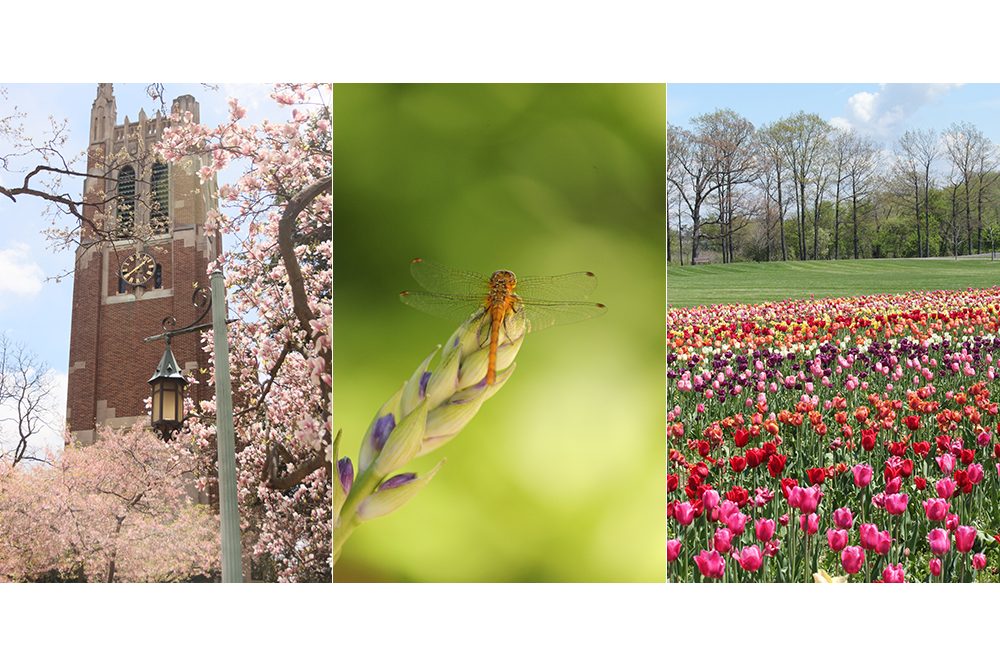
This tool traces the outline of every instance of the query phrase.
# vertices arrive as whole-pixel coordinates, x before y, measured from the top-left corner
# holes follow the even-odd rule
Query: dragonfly
[[[557,325],[568,324],[603,315],[608,309],[601,303],[580,301],[590,295],[597,287],[597,277],[591,272],[581,272],[555,276],[542,276],[518,278],[511,271],[499,270],[488,276],[470,271],[452,268],[424,259],[415,259],[410,266],[412,277],[429,292],[401,292],[400,297],[403,302],[426,313],[446,319],[476,332],[480,346],[489,345],[486,385],[493,385],[496,377],[496,358],[501,328],[511,341],[518,337],[523,326],[524,334]]]

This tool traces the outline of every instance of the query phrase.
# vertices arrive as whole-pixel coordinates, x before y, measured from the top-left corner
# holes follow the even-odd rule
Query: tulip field
[[[668,581],[675,582],[995,582],[1000,564],[1000,330],[1000,288],[991,288],[673,308],[667,310]]]

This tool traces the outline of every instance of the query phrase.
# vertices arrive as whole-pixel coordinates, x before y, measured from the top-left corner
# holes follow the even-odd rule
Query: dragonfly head
[[[500,270],[493,273],[491,277],[491,285],[495,286],[500,285],[505,287],[508,289],[513,289],[517,281],[515,274],[512,272],[504,270]]]

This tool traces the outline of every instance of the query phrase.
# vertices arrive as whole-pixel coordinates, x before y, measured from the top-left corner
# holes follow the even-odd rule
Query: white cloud
[[[24,243],[13,241],[7,249],[0,251],[0,297],[6,292],[20,297],[31,298],[41,291],[45,275],[41,267],[29,258],[29,246]]]
[[[964,84],[947,83],[943,84],[880,84],[879,90],[875,92],[861,91],[850,97],[845,107],[845,116],[831,119],[831,124],[845,129],[855,127],[860,131],[879,136],[891,135],[908,118],[918,111],[921,107],[936,101]]]

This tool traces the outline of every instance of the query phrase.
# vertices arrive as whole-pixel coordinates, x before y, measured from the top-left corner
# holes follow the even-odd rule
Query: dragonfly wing
[[[457,324],[462,324],[469,320],[470,316],[482,314],[481,300],[475,297],[447,294],[435,294],[423,292],[404,292],[399,295],[402,302],[429,314],[449,320]]]
[[[587,298],[597,287],[597,277],[588,271],[555,276],[537,276],[521,278],[516,282],[515,292],[523,298],[550,301],[575,301]]]
[[[528,324],[528,331],[532,332],[553,326],[574,323],[602,315],[607,311],[606,307],[599,303],[577,302],[527,301],[522,301],[520,305]]]
[[[485,276],[474,272],[451,268],[426,259],[415,259],[411,264],[411,273],[416,281],[429,292],[462,294],[460,295],[486,294],[489,289],[489,279]]]

